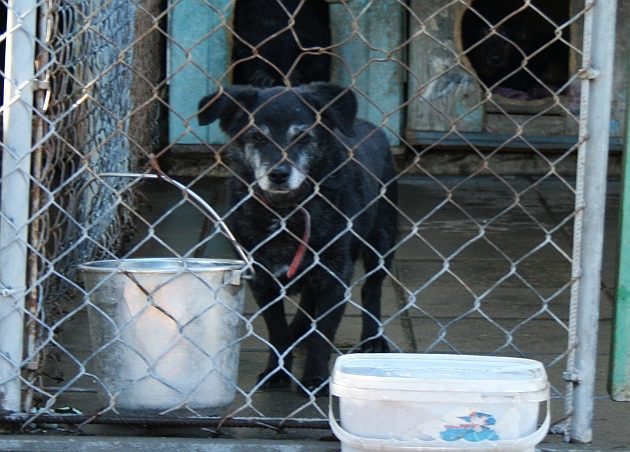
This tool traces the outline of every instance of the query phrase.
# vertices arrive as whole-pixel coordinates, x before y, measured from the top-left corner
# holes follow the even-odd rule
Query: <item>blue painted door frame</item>
[[[375,2],[368,0],[353,0],[331,3],[331,31],[333,39],[333,59],[332,80],[343,86],[350,86],[356,91],[359,102],[359,115],[385,128],[392,146],[399,146],[403,120],[404,72],[403,52],[399,50],[403,39],[405,10],[397,0],[382,0]],[[230,84],[230,65],[233,5],[234,0],[188,0],[171,5],[169,17],[169,31],[170,37],[168,51],[169,115],[169,141],[173,144],[225,143],[226,138],[216,124],[206,127],[198,127],[195,116],[199,99],[205,95]]]

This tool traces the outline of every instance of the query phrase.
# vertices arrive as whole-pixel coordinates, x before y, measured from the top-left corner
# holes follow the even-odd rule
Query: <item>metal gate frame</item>
[[[593,436],[592,427],[597,350],[601,274],[603,247],[607,170],[615,38],[616,0],[603,1],[587,0],[584,33],[583,59],[580,73],[582,77],[577,172],[572,276],[578,282],[572,286],[571,299],[569,342],[570,353],[565,376],[567,383],[567,392],[565,412],[571,421],[564,435],[567,440],[590,443]]]
[[[564,430],[566,440],[589,443],[592,439],[592,428],[602,255],[610,114],[617,0],[586,0],[582,70],[581,74],[581,102],[572,273],[575,282],[571,290],[571,306],[569,340],[569,357],[565,374],[566,386],[565,412],[568,420]],[[38,10],[38,0],[8,0],[9,10],[6,43],[7,50],[3,132],[2,191],[0,218],[0,362],[0,407],[19,416],[22,408],[20,400],[22,382],[21,371],[29,365],[23,359],[24,317],[27,293],[34,289],[27,287],[29,247],[28,243],[31,169],[31,154],[42,144],[33,140],[32,118],[37,116],[32,94],[36,88],[35,53],[37,42],[36,17]]]
[[[7,18],[7,30],[12,30],[6,36],[6,55],[3,123],[2,168],[2,182],[0,214],[0,334],[4,338],[0,343],[0,396],[2,408],[12,412],[20,411],[21,388],[20,373],[22,366],[22,352],[27,273],[30,190],[30,180],[32,145],[32,121],[34,114],[33,100],[35,73],[34,69],[37,33],[36,27],[37,5],[36,0],[9,0],[8,5],[10,11]]]

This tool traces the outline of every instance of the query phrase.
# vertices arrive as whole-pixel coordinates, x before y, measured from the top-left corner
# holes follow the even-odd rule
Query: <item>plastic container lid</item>
[[[546,373],[542,363],[531,359],[491,356],[424,354],[359,354],[342,355],[336,360],[331,379],[331,393],[339,397],[374,398],[396,400],[427,400],[426,393],[440,394],[442,398],[449,393],[457,393],[461,397],[463,392],[481,397],[524,396],[529,401],[545,401],[548,397],[548,383]]]

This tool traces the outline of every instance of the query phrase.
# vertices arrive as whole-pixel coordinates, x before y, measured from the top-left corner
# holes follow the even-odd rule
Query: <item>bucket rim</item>
[[[157,258],[135,258],[109,259],[89,261],[78,265],[78,270],[85,273],[158,273],[162,274],[179,273],[185,270],[196,273],[210,271],[236,271],[245,270],[247,266],[246,261],[235,259],[193,258]],[[164,266],[159,266],[154,264],[161,264]]]

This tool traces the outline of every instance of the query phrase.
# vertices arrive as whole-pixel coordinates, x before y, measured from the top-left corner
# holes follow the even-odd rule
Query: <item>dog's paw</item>
[[[313,395],[316,397],[327,397],[329,394],[329,387],[328,378],[315,377],[302,380],[300,385],[298,385],[298,392],[304,396],[309,397]]]
[[[285,389],[290,387],[291,383],[291,378],[283,371],[275,368],[266,370],[259,375],[257,381],[261,385],[260,387],[264,389]]]
[[[384,337],[380,336],[375,338],[368,340],[361,345],[361,352],[366,353],[389,353],[390,349],[388,344]]]

